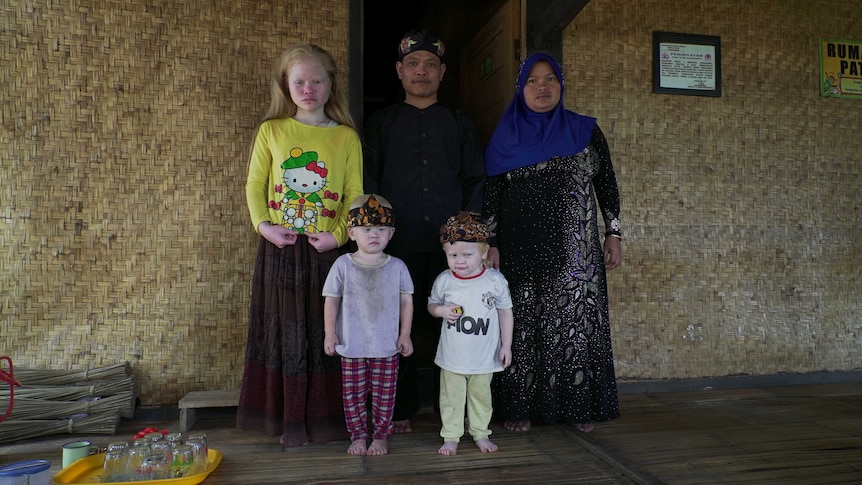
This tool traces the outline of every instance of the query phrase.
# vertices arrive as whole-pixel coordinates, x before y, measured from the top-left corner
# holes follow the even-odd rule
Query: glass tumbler
[[[161,434],[163,433],[155,432],[150,432],[152,433],[147,433],[144,437],[148,442],[152,443],[160,441],[164,439],[164,435]]]
[[[185,444],[180,444],[173,447],[172,478],[189,476],[194,473],[194,456],[192,447]]]
[[[164,440],[154,442],[150,445],[152,453],[159,453],[163,454],[168,462],[172,461],[172,454],[173,446],[168,442]]]
[[[180,431],[175,433],[170,433],[164,436],[164,439],[168,442],[173,446],[177,445],[182,444],[184,436]]]
[[[116,449],[106,451],[105,454],[103,465],[102,481],[106,483],[113,482],[122,482],[126,481],[126,476],[127,468],[126,464],[127,460],[127,456],[125,451]]]
[[[208,449],[207,438],[206,433],[202,432],[193,432],[188,434],[187,440],[195,439],[199,439],[203,441],[205,445],[205,448],[208,455]]]
[[[201,438],[191,438],[191,437],[186,440],[185,444],[192,447],[194,464],[192,473],[196,474],[204,472],[207,466],[207,455],[206,444]]]
[[[128,442],[124,441],[115,441],[117,442],[112,442],[107,445],[106,451],[120,451],[125,452],[128,450],[129,446]]]
[[[141,472],[139,475],[139,480],[159,480],[171,478],[171,467],[170,463],[162,453],[155,452],[150,454],[145,457],[141,467]]]
[[[135,441],[127,452],[126,473],[126,477],[128,481],[144,480],[141,468],[145,457],[150,454],[150,448],[149,444],[142,441]]]

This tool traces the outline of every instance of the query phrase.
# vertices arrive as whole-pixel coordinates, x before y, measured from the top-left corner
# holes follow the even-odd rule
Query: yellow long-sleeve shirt
[[[302,233],[331,232],[341,246],[348,241],[346,219],[350,201],[363,194],[361,141],[356,131],[347,126],[319,127],[305,125],[291,118],[264,121],[258,130],[249,164],[246,192],[247,203],[255,232],[263,221],[297,230]]]

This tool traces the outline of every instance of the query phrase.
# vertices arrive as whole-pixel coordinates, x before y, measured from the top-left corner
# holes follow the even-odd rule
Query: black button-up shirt
[[[485,172],[483,149],[474,123],[462,112],[436,104],[421,110],[404,102],[383,109],[373,114],[365,124],[363,140],[364,192],[382,195],[392,203],[394,212],[396,232],[386,251],[394,255],[440,252],[439,229],[448,217],[463,209],[482,213]]]

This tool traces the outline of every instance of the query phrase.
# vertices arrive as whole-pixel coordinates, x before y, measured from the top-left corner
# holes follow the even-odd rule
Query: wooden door
[[[513,96],[516,77],[522,54],[525,36],[525,0],[508,0],[465,46],[461,52],[461,72],[460,87],[461,109],[473,119],[476,124],[483,143],[487,143],[502,114]]]

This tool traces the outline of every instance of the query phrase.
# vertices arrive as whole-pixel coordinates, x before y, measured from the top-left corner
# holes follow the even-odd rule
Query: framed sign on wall
[[[653,31],[653,93],[721,97],[721,52],[720,37],[706,35]]]
[[[862,42],[856,41],[832,39],[820,39],[820,88],[821,96],[847,98],[862,99]]]

